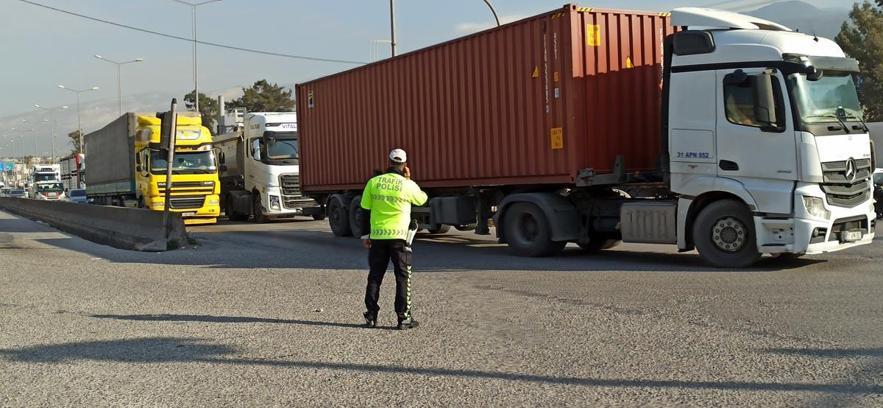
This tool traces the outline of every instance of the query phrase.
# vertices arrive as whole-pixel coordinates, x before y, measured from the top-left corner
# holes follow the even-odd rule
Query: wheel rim
[[[532,215],[528,214],[523,214],[519,220],[519,226],[518,230],[521,239],[526,242],[535,242],[539,233],[539,227],[536,219]]]
[[[732,217],[725,217],[718,220],[714,225],[712,229],[712,240],[715,246],[719,249],[726,252],[737,252],[744,248],[747,242],[747,227],[739,220]]]

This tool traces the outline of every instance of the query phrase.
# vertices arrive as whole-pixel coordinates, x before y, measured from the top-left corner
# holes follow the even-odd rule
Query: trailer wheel
[[[269,220],[263,213],[262,209],[261,198],[259,194],[253,194],[253,199],[252,210],[255,223],[265,223]]]
[[[358,238],[369,232],[367,231],[362,231],[362,222],[365,214],[361,207],[361,195],[356,195],[351,201],[349,207],[349,217],[350,229],[354,237]]]
[[[756,238],[753,221],[749,210],[742,204],[733,200],[722,200],[710,204],[699,213],[693,225],[693,239],[702,258],[707,262],[717,267],[728,268],[738,268],[750,266],[756,262],[761,256],[757,249]]]
[[[536,257],[553,255],[561,251],[566,245],[567,241],[551,241],[551,228],[543,213],[537,206],[527,203],[515,203],[506,211],[504,225],[505,236],[508,244],[517,255]]]
[[[334,235],[340,237],[351,236],[352,232],[350,228],[349,213],[348,208],[342,196],[335,194],[330,197],[327,206],[327,217],[329,221],[329,225]]]

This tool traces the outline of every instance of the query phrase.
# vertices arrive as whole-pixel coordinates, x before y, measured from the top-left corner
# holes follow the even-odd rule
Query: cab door
[[[734,179],[742,183],[757,202],[759,212],[786,214],[791,212],[792,193],[797,174],[797,161],[796,144],[785,85],[780,72],[774,69],[757,68],[717,71],[718,86],[717,131],[717,176]]]

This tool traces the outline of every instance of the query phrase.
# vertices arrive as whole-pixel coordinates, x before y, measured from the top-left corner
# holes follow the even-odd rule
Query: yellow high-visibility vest
[[[426,203],[428,197],[416,183],[396,173],[391,172],[376,176],[367,183],[362,195],[360,204],[362,208],[371,211],[370,222],[371,229],[369,234],[371,239],[406,239],[411,219],[410,213],[412,205],[422,205]]]

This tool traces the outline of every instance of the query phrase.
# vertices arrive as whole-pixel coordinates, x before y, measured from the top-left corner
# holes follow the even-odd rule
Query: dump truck
[[[303,196],[300,190],[299,173],[299,147],[295,112],[256,112],[237,115],[241,122],[233,122],[231,131],[214,136],[213,145],[220,163],[221,199],[222,209],[231,220],[240,221],[251,219],[258,223],[279,219],[291,219],[297,216],[310,216],[316,219],[324,219],[324,211],[313,199]]]
[[[488,30],[297,85],[303,190],[325,206],[331,229],[338,236],[361,235],[359,201],[364,182],[385,166],[386,153],[395,147],[407,150],[414,179],[430,194],[429,206],[412,211],[423,229],[441,232],[448,226],[488,235],[493,224],[498,239],[523,256],[551,256],[573,242],[590,252],[612,247],[620,242],[670,244],[685,252],[695,248],[706,262],[719,267],[747,267],[766,254],[789,258],[871,244],[876,229],[870,178],[875,162],[853,79],[860,68],[833,41],[797,32],[771,21],[714,9],[678,8],[667,14],[568,6]]]
[[[162,121],[153,113],[130,113],[121,116],[100,130],[85,135],[85,163],[89,171],[89,180],[86,188],[88,200],[96,204],[146,208],[156,211],[164,211],[165,201],[167,155],[160,145],[160,132]],[[200,115],[189,112],[178,113],[170,202],[170,211],[181,213],[186,225],[215,223],[220,213],[219,198],[220,188],[216,159],[211,147],[212,136],[209,130],[202,125]]]

